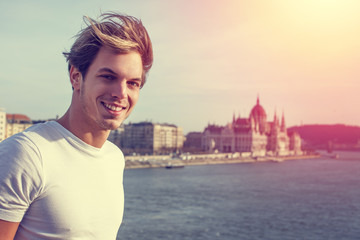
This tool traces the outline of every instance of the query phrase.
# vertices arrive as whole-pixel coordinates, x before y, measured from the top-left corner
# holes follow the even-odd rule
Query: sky
[[[140,18],[148,31],[154,47],[154,64],[149,73],[146,85],[141,89],[140,98],[133,112],[125,123],[145,121],[174,124],[183,128],[185,134],[192,131],[203,131],[208,124],[224,125],[232,121],[233,115],[247,118],[258,97],[270,120],[284,113],[287,127],[305,124],[343,124],[360,126],[360,44],[360,0],[224,0],[220,1],[210,0],[83,0],[75,1],[15,0],[0,2],[0,107],[8,113],[25,114],[34,120],[54,118],[65,113],[70,103],[72,92],[67,70],[67,64],[61,52],[69,50],[74,40],[73,36],[84,26],[83,15],[97,18],[101,12],[116,11]]]

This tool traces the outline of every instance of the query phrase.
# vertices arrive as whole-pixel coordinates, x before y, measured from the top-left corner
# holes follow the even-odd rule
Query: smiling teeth
[[[123,109],[121,107],[117,107],[109,104],[104,103],[104,106],[107,107],[107,108],[112,110],[113,111],[119,111]]]

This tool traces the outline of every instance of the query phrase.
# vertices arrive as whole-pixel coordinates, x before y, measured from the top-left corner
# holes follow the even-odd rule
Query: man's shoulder
[[[42,163],[42,159],[40,151],[36,143],[29,138],[23,131],[10,137],[6,139],[0,143],[0,167],[4,169],[9,172],[18,173],[22,171],[29,173],[35,171]]]
[[[52,121],[48,121],[50,122],[40,123],[36,124],[30,127],[23,132],[23,134],[29,137],[36,136],[49,136],[53,135],[54,132],[56,132],[56,126],[55,128],[56,123]]]
[[[50,139],[48,138],[53,135],[54,131],[51,129],[50,124],[45,123],[41,123],[32,126],[22,132],[16,134],[6,139],[0,143],[0,153],[5,154],[5,153],[13,155],[27,153],[31,152],[37,154],[39,153],[39,145],[41,145],[41,142],[46,142]]]
[[[13,153],[17,153],[29,148],[34,148],[35,146],[34,142],[23,132],[20,132],[6,139],[0,143],[0,153],[4,154],[4,152]]]

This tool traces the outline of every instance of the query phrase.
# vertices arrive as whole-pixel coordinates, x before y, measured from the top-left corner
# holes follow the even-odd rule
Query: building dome
[[[250,118],[254,118],[255,121],[259,121],[261,119],[265,119],[266,121],[266,113],[264,109],[259,103],[259,96],[257,99],[257,103],[252,109],[250,113]]]
[[[259,96],[257,99],[257,103],[251,110],[249,119],[253,119],[254,124],[259,127],[260,132],[262,133],[266,132],[267,120],[266,120],[267,118],[266,113],[264,109],[260,104],[259,101]]]

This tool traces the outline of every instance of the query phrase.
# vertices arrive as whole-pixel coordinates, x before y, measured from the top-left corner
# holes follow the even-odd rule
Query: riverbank
[[[207,154],[205,155],[190,155],[179,157],[174,158],[170,156],[131,156],[125,157],[126,160],[125,165],[125,169],[144,168],[160,168],[168,166],[176,166],[199,165],[225,164],[242,163],[270,162],[276,163],[290,160],[305,159],[319,158],[321,156],[318,154],[296,155],[292,156],[276,156],[254,157],[249,156],[243,157],[238,154]]]

